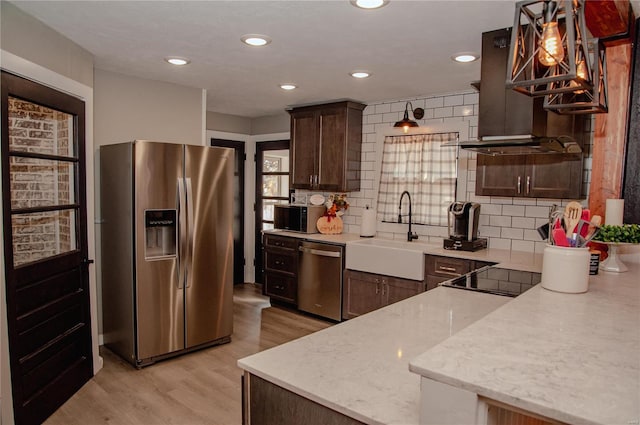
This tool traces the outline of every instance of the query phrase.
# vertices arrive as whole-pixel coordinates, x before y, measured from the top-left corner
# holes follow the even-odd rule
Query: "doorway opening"
[[[233,191],[233,235],[234,241],[233,245],[234,251],[234,267],[233,277],[234,285],[244,283],[244,268],[246,263],[245,256],[245,230],[244,225],[245,205],[244,198],[245,176],[245,163],[246,159],[245,146],[245,142],[213,138],[211,140],[211,146],[230,148],[234,149],[234,168]]]

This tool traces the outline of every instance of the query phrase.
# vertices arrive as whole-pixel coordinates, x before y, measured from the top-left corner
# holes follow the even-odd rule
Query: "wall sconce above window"
[[[584,11],[584,0],[525,0],[517,3],[514,24],[512,32],[508,63],[506,86],[530,96],[539,96],[593,89],[593,74],[589,57]]]
[[[604,113],[608,112],[607,70],[606,61],[606,50],[604,45],[597,39],[592,39],[589,43],[589,48],[590,54],[593,58],[593,77],[592,79],[595,83],[590,90],[575,90],[571,92],[566,92],[546,95],[544,101],[544,109],[563,114],[583,114]]]
[[[416,121],[410,120],[408,115],[409,107],[410,106],[415,119],[422,119],[424,116],[424,109],[420,108],[413,109],[411,102],[406,102],[403,120],[398,121],[394,124],[394,128],[402,128],[404,133],[408,133],[410,127],[419,127]]]

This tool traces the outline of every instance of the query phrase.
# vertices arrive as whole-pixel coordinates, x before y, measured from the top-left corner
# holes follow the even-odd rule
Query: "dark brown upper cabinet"
[[[291,188],[329,191],[356,191],[360,189],[360,173],[362,134],[362,112],[366,105],[348,101],[294,108],[289,111],[291,118]]]
[[[477,159],[476,184],[476,195],[487,196],[521,197],[567,199],[583,199],[582,188],[582,176],[583,162],[582,155],[561,154],[545,154],[493,156],[478,154]]]

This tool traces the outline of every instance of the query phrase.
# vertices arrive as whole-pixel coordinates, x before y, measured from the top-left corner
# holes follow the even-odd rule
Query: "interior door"
[[[2,118],[2,180],[8,336],[15,421],[19,424],[41,423],[93,376],[88,275],[85,170],[85,105],[81,100],[3,71],[1,88]]]
[[[245,147],[245,143],[240,141],[217,139],[211,139],[211,146],[231,148],[234,149],[234,165],[233,188],[233,227],[234,255],[233,278],[234,284],[241,284],[245,282],[244,275],[245,257],[244,253],[245,247],[244,239],[245,239],[244,221],[245,207],[244,196],[245,176],[244,169],[246,158]]]
[[[256,146],[256,188],[255,221],[256,225],[255,232],[255,283],[264,283],[264,274],[262,232],[274,228],[273,213],[275,204],[289,204],[289,166],[290,162],[289,153],[289,140],[258,142]]]

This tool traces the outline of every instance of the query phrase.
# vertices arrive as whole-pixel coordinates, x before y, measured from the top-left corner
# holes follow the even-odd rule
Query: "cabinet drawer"
[[[449,278],[459,277],[471,271],[473,261],[463,259],[437,256],[427,255],[425,258],[425,274]]]
[[[295,253],[272,251],[268,249],[265,253],[265,264],[267,270],[272,270],[284,272],[289,273],[295,275],[297,272],[297,256]]]
[[[264,237],[264,246],[267,248],[275,248],[291,250],[296,250],[298,245],[298,241],[296,238],[288,237],[277,236],[266,234]]]
[[[266,295],[271,297],[292,303],[297,303],[297,285],[295,277],[290,276],[280,273],[267,271],[264,276],[265,292]]]

